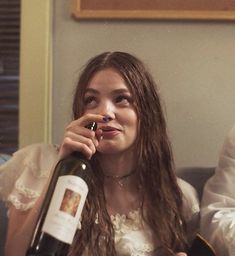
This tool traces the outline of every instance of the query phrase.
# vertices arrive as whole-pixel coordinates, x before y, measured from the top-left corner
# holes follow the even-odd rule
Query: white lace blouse
[[[18,210],[25,211],[33,207],[54,167],[58,159],[58,151],[56,147],[52,145],[42,144],[35,144],[26,147],[14,153],[13,157],[4,164],[0,166],[0,197],[7,202],[11,202]],[[131,212],[127,215],[116,214],[115,216],[111,216],[115,232],[115,244],[117,252],[119,256],[148,256],[153,255],[154,246],[151,231],[142,221],[140,212],[138,209]],[[178,179],[178,183],[182,190],[184,195],[184,212],[189,228],[189,234],[192,235],[197,231],[199,211],[199,204],[196,192],[194,188],[183,180]]]
[[[235,124],[227,135],[220,153],[218,164],[214,175],[209,179],[204,188],[201,212],[201,233],[213,246],[218,254],[222,256],[235,256]]]

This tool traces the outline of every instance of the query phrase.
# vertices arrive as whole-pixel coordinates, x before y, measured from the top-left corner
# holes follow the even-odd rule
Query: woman
[[[81,229],[76,234],[69,255],[156,255],[162,251],[169,255],[187,251],[189,240],[186,233],[186,220],[191,223],[198,212],[198,204],[192,193],[191,187],[181,180],[178,185],[175,175],[171,148],[167,133],[165,120],[155,82],[141,61],[128,53],[120,52],[108,52],[99,55],[90,60],[81,74],[75,93],[73,105],[74,120],[67,126],[58,154],[52,146],[44,145],[35,145],[21,150],[8,162],[8,169],[14,169],[16,162],[24,161],[24,171],[18,170],[16,180],[22,180],[26,183],[30,180],[24,187],[36,189],[40,192],[49,176],[48,172],[58,159],[64,158],[74,151],[81,151],[91,162],[94,172],[98,193],[88,196],[87,202],[83,211]],[[11,202],[9,210],[9,228],[6,249],[7,255],[24,255],[29,243],[33,231],[32,224],[36,222],[37,213],[43,199],[44,191],[34,205],[37,195],[31,200],[24,195],[29,201],[18,202],[18,209],[25,205],[25,211],[18,210],[16,201],[20,201],[15,192],[7,191],[4,196]],[[96,132],[83,128],[91,122],[97,122],[98,128]],[[192,196],[189,200],[182,196],[181,189]],[[188,228],[191,235],[195,231]],[[92,234],[92,240],[88,234]],[[46,173],[40,170],[47,170]]]

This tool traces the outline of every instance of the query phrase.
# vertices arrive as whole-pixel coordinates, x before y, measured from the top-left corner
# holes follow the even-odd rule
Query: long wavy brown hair
[[[74,94],[73,111],[74,119],[79,118],[83,113],[84,106],[83,101],[86,87],[97,72],[108,68],[112,68],[118,72],[123,78],[133,96],[135,107],[139,122],[138,134],[136,143],[137,175],[140,186],[143,188],[141,193],[142,211],[141,209],[142,218],[152,231],[155,239],[168,254],[163,255],[173,255],[177,252],[186,250],[187,244],[185,225],[185,221],[183,215],[183,203],[181,191],[178,186],[175,174],[171,145],[168,137],[166,123],[157,87],[151,75],[143,63],[137,58],[130,54],[122,52],[105,52],[91,59],[84,68],[81,74]],[[114,242],[114,229],[109,215],[106,209],[106,203],[103,186],[103,174],[99,164],[96,153],[91,160],[91,165],[95,169],[94,174],[82,215],[82,229],[77,231],[75,238],[70,251],[70,255],[82,255],[85,251],[88,255],[97,256],[113,256],[117,255]]]

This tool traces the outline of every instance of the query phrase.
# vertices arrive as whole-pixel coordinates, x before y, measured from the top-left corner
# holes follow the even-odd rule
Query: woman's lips
[[[114,127],[108,126],[104,126],[106,127],[102,127],[98,128],[102,131],[102,135],[100,135],[104,138],[112,138],[120,133],[120,129],[118,129]]]

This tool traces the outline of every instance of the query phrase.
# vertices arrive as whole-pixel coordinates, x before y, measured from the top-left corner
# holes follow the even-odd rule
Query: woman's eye
[[[84,105],[87,106],[92,106],[96,104],[96,98],[93,96],[88,96],[90,97],[86,97],[84,100]]]
[[[123,95],[119,95],[121,96],[116,97],[116,100],[115,98],[116,103],[120,103],[125,104],[130,103],[131,100],[129,96]]]

